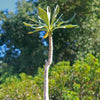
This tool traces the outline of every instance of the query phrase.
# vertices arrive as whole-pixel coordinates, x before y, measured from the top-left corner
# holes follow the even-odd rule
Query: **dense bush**
[[[84,59],[78,60],[72,65],[71,67],[69,62],[63,61],[58,63],[53,67],[50,70],[49,76],[50,100],[99,100],[100,98],[100,77],[99,79],[100,73],[100,64],[98,60],[93,55],[89,54],[87,55],[86,55]],[[19,74],[21,75],[12,76],[8,78],[5,79],[4,83],[0,85],[0,100],[2,100],[5,98],[10,98],[14,100],[42,100],[43,96],[43,83],[44,79],[43,78],[44,70],[40,68],[38,70],[38,74],[34,77],[27,75],[24,73]]]

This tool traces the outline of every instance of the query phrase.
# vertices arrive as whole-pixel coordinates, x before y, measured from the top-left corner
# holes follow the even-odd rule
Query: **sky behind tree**
[[[16,11],[16,2],[19,0],[0,0],[0,12],[2,10],[6,10],[14,12]],[[9,50],[9,47],[8,49],[5,43],[4,45],[0,46],[0,57],[4,57],[4,55],[5,55],[7,50]],[[21,51],[18,49],[14,50],[18,52],[18,55],[20,55]],[[47,46],[49,45],[47,44],[46,41],[43,40],[44,45]],[[34,0],[32,1],[37,2],[39,0]],[[40,39],[41,38],[44,36],[40,35]],[[42,32],[42,34],[45,34],[45,32]],[[2,23],[1,21],[0,24]],[[28,0],[26,0],[26,1],[27,1]]]
[[[16,2],[19,0],[0,0],[0,11],[3,10],[9,9],[7,10],[12,11],[14,12],[16,8]]]
[[[0,11],[3,10],[8,10],[14,12],[15,12],[16,8],[16,2],[19,0],[0,0]],[[1,46],[0,47],[0,57],[4,57],[4,56],[6,52],[4,52],[8,49],[5,44]]]

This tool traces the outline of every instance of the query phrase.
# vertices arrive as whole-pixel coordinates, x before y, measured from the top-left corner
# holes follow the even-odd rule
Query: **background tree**
[[[54,67],[50,68],[49,79],[50,96],[50,100],[87,100],[85,99],[92,100],[98,100],[100,97],[100,77],[100,61],[92,55],[91,54],[87,54],[82,60],[76,60],[72,67],[71,65],[70,67],[70,62],[66,61],[62,61],[56,64]],[[20,73],[19,75],[13,75],[4,79],[4,76],[0,77],[0,79],[2,78],[4,82],[4,83],[0,85],[0,98],[1,100],[6,99],[20,99],[25,100],[23,99],[37,100],[41,100],[43,97],[43,92],[44,70],[43,68],[39,68],[38,70],[38,74],[37,75],[33,77],[24,73]],[[6,72],[5,74],[7,74]]]
[[[27,34],[30,30],[31,32],[31,28],[26,28],[23,24],[22,22],[25,21],[30,21],[27,16],[29,15],[31,19],[31,16],[34,16],[35,10],[31,3],[29,3],[24,0],[21,1],[23,2],[18,1],[17,4],[17,9],[16,13],[8,12],[7,15],[3,21],[3,16],[2,19],[2,23],[1,27],[3,31],[3,33],[5,37],[5,41],[2,43],[6,44],[9,49],[10,50],[6,51],[6,55],[2,58],[4,62],[8,64],[8,66],[14,66],[13,74],[14,73],[21,72],[25,72],[29,74],[32,74],[36,72],[38,66],[43,66],[44,62],[43,62],[46,56],[46,48],[43,44],[42,40],[39,36],[39,32],[38,34],[33,34],[32,36]],[[14,51],[18,48],[21,53],[19,55],[18,51]],[[33,45],[34,43],[34,47]],[[37,62],[38,60],[38,64]]]
[[[80,27],[79,29],[69,29],[65,30],[60,29],[54,31],[53,39],[55,40],[54,43],[54,60],[53,64],[54,64],[62,60],[69,60],[71,65],[73,64],[74,60],[81,56],[87,54],[85,53],[89,52],[95,55],[98,53],[97,57],[100,59],[100,54],[97,52],[100,52],[100,33],[99,29],[100,23],[100,9],[99,4],[100,6],[100,1],[98,0],[46,0],[38,0],[38,2],[33,3],[33,0],[20,0],[17,2],[16,9],[16,13],[13,13],[7,10],[5,11],[0,11],[0,21],[2,21],[2,23],[0,23],[0,33],[2,33],[2,37],[0,37],[0,45],[2,45],[6,44],[7,48],[11,48],[6,51],[6,55],[5,56],[0,58],[3,62],[1,66],[5,69],[0,70],[0,74],[6,77],[8,76],[8,72],[12,74],[23,72],[25,72],[28,74],[32,74],[33,76],[33,72],[36,73],[37,67],[41,67],[44,65],[44,61],[47,56],[48,50],[47,52],[47,47],[43,45],[44,40],[43,39],[40,38],[40,33],[37,32],[38,34],[27,35],[27,32],[31,31],[31,28],[26,28],[22,23],[23,21],[28,22],[30,21],[28,17],[26,16],[30,16],[30,18],[35,17],[37,17],[37,7],[40,6],[45,10],[48,5],[52,8],[57,4],[61,7],[61,11],[59,14],[63,13],[62,19],[68,19],[72,17],[74,12],[76,15],[75,20],[71,23],[73,24],[77,23]],[[62,85],[60,84],[59,84],[56,89],[52,87],[54,91],[53,94],[56,92],[55,96],[54,94],[49,96],[54,99],[56,98],[61,95],[63,90],[58,88]],[[76,83],[74,84],[75,88],[71,87],[72,91],[67,92],[69,93],[72,98],[72,94],[74,95],[73,97],[75,98],[77,93],[73,92],[73,89],[77,90],[76,88],[79,86],[76,78]],[[95,93],[98,93],[99,89],[99,85],[96,83],[100,83],[95,80],[94,81],[93,84],[94,88],[92,88],[96,91]],[[40,78],[39,76],[38,80],[36,76],[36,82],[37,84],[39,81],[39,86],[41,83]],[[93,72],[93,77],[95,72],[97,72],[97,78],[99,74],[99,70],[97,71],[98,70],[94,71]],[[65,91],[64,98],[68,99],[65,94],[66,94],[66,89]],[[14,49],[18,49],[22,53],[18,53],[18,50],[17,51]],[[58,79],[60,74],[55,74],[52,76],[57,75]],[[88,87],[89,85],[88,85],[81,83],[83,85]],[[45,40],[48,45],[48,38]],[[61,75],[63,75],[64,72],[65,74],[65,68],[64,71]],[[36,46],[33,47],[33,44],[36,44]],[[85,91],[90,91],[89,88]],[[82,61],[83,63],[83,58],[80,58]],[[6,76],[3,72],[7,73]],[[99,99],[98,94],[96,94],[96,95]],[[94,97],[90,96],[89,99]],[[92,76],[90,80],[93,80]],[[50,80],[53,82],[56,80]],[[91,82],[89,82],[90,86],[91,86]],[[38,88],[36,84],[37,90],[38,92]],[[3,81],[4,80],[0,80],[2,83]],[[35,60],[30,60],[32,59],[37,59]],[[96,65],[94,66],[93,64],[91,65],[95,67]],[[79,70],[76,72],[79,73]],[[67,81],[69,84],[69,80]],[[94,85],[98,85],[97,87]],[[41,76],[40,72],[39,75]],[[73,78],[72,76],[71,81]],[[67,83],[64,85],[66,86]],[[53,9],[50,10],[53,11]],[[55,73],[54,70],[53,73]],[[90,71],[89,74],[91,74]],[[79,75],[76,76],[79,77]],[[54,86],[56,86],[55,83]],[[84,95],[88,93],[83,94]],[[37,62],[38,59],[38,64]],[[84,78],[87,79],[89,78]],[[41,89],[40,92],[42,91]]]
[[[100,46],[99,38],[100,38],[99,34],[100,18],[99,19],[100,13],[100,8],[98,6],[100,3],[100,1],[96,0],[77,0],[48,0],[39,0],[39,5],[41,5],[44,9],[48,5],[52,7],[58,3],[61,8],[60,14],[62,13],[65,15],[62,17],[63,19],[70,18],[74,12],[75,14],[76,12],[76,16],[74,22],[73,20],[73,24],[77,22],[80,27],[80,29],[79,30],[75,29],[60,30],[56,30],[53,39],[54,37],[54,62],[57,62],[61,60],[67,60],[71,61],[72,64],[73,62],[73,60],[78,56],[83,55],[83,53],[91,53],[95,55],[98,53],[96,52],[100,52],[100,50],[98,49]]]
[[[73,24],[77,23],[80,27],[79,29],[66,29],[68,30],[63,29],[55,30],[54,33],[55,33],[53,37],[54,41],[54,64],[62,60],[67,60],[71,61],[71,65],[73,63],[74,59],[75,59],[84,53],[90,52],[91,53],[95,55],[99,52],[100,42],[99,28],[100,20],[100,11],[99,4],[100,6],[100,1],[96,0],[70,0],[43,0],[38,0],[38,2],[33,3],[33,0],[27,0],[29,1],[21,0],[23,1],[18,0],[16,8],[16,13],[13,13],[9,11],[1,11],[0,14],[0,19],[2,20],[1,29],[0,33],[3,33],[2,37],[0,41],[3,41],[1,45],[6,43],[9,49],[6,53],[5,57],[1,59],[10,66],[14,66],[14,72],[22,72],[28,70],[30,74],[34,71],[35,73],[38,66],[39,66],[43,67],[44,61],[47,56],[48,51],[46,46],[42,45],[44,40],[43,39],[40,38],[40,34],[32,34],[32,36],[27,35],[27,32],[31,31],[31,28],[26,28],[22,23],[23,21],[27,22],[31,21],[26,17],[30,15],[30,18],[35,17],[37,17],[37,6],[41,6],[42,8],[46,9],[47,5],[51,6],[52,9],[57,3],[60,6],[61,10],[59,14],[63,13],[62,19],[68,19],[72,17],[75,12],[76,14],[75,20],[71,23]],[[17,56],[15,55],[19,52],[17,50],[15,53],[16,48],[20,50],[21,52],[20,56],[17,57],[13,57],[12,55]],[[48,43],[48,37],[45,41]],[[37,64],[36,60],[38,59],[39,61]],[[31,45],[36,44],[34,47]],[[32,60],[29,59],[37,59],[30,61]],[[14,45],[14,48],[11,46]],[[53,9],[50,10],[53,11]],[[11,40],[10,41],[10,42],[7,41]],[[14,51],[13,53],[12,50]]]

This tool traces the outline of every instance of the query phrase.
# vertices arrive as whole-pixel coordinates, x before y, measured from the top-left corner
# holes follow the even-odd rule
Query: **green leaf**
[[[0,34],[0,38],[2,36],[1,32]]]
[[[50,25],[51,14],[51,10],[49,6],[47,6],[47,12],[49,23]]]
[[[32,26],[31,28],[36,29],[47,29],[47,27],[46,26],[42,26],[36,27]]]
[[[34,19],[29,18],[29,20],[30,20],[36,23],[40,23]]]
[[[56,7],[54,13],[54,17],[57,17],[57,13],[58,14],[60,9],[59,5],[56,5]]]
[[[65,25],[57,27],[54,27],[53,32],[55,29],[64,28],[70,28],[77,27],[77,25],[68,24],[70,25]]]
[[[61,21],[61,17],[64,15],[62,13],[59,18],[57,20],[53,25],[56,25],[59,21],[60,19]]]
[[[31,32],[28,32],[28,34],[32,34],[36,32],[41,31],[41,29],[37,29]]]
[[[38,27],[31,27],[34,29],[38,28],[39,29],[44,28],[44,26],[40,26]]]
[[[30,20],[40,25],[44,25],[43,24],[40,20],[38,21],[37,21],[34,19],[29,18],[29,20]]]
[[[56,26],[58,27],[64,23],[63,21],[62,22],[58,22],[60,23]]]
[[[74,14],[73,17],[66,21],[63,22],[65,23],[69,23],[70,22],[75,18],[76,14]]]
[[[45,12],[42,8],[38,7],[38,12],[39,18],[43,20],[47,25],[49,25],[48,21],[49,23],[47,12],[46,14],[46,10]]]
[[[22,23],[26,26],[34,26],[31,24],[29,24],[25,22]]]
[[[60,9],[59,5],[56,5],[56,7],[54,11],[54,13],[52,19],[52,23],[51,24],[55,23],[53,22],[55,21]]]
[[[74,14],[73,17],[66,21],[62,21],[58,23],[57,27],[58,27],[63,24],[69,23],[71,21],[75,18],[76,14]]]
[[[70,28],[77,27],[77,25],[74,25],[70,24],[68,25],[64,25],[57,28]]]

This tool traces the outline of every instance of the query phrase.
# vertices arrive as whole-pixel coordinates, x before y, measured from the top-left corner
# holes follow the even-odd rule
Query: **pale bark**
[[[46,60],[45,66],[44,79],[44,96],[43,94],[44,98],[43,100],[49,100],[49,93],[48,80],[48,76],[49,68],[52,62],[53,56],[53,42],[52,35],[53,34],[49,33],[49,50],[48,61]]]

